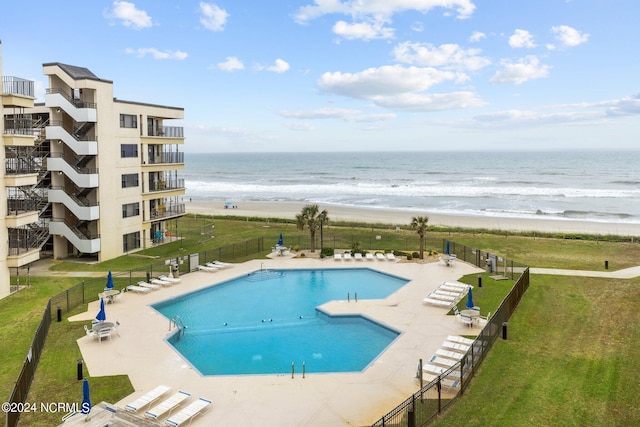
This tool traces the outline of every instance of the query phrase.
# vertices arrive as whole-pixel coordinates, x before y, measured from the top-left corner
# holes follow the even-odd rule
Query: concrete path
[[[599,271],[577,270],[556,269],[546,268],[530,268],[530,274],[553,275],[563,275],[587,277],[595,277],[617,279],[631,279],[640,276],[640,266],[614,271]]]

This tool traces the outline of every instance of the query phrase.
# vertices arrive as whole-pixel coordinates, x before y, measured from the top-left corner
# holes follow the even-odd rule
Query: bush
[[[410,261],[411,259],[412,261],[412,256],[413,255],[409,254],[406,256],[406,259]]]
[[[333,257],[334,253],[334,248],[322,248],[320,254],[321,258],[324,257]]]
[[[419,253],[414,251],[411,255],[413,258],[418,258],[420,257]]]

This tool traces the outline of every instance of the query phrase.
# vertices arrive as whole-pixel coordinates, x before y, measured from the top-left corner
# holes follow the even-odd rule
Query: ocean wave
[[[244,183],[197,181],[185,181],[188,194],[194,196],[228,197],[241,196],[246,197],[262,194],[269,194],[275,196],[300,198],[323,195],[407,197],[462,197],[466,198],[505,197],[535,197],[556,198],[613,199],[621,198],[630,199],[640,199],[640,189],[616,189],[547,188],[527,186],[459,185],[455,183],[423,185],[417,185],[397,183],[346,182],[329,184],[303,183],[293,180],[272,185],[268,183]]]

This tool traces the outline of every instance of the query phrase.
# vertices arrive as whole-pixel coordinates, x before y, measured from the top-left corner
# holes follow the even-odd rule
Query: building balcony
[[[77,154],[80,155],[98,155],[98,145],[96,139],[87,137],[80,139],[70,134],[60,125],[46,126],[46,138],[50,140],[60,140]]]
[[[80,232],[74,227],[62,220],[58,219],[52,219],[49,224],[49,233],[52,235],[57,235],[65,237],[73,246],[83,253],[91,254],[99,252],[101,249],[101,241],[99,236],[86,236]]]
[[[8,76],[2,76],[2,105],[5,107],[9,107],[30,108],[34,106],[35,94],[35,83],[32,81],[16,77]]]
[[[165,220],[177,217],[184,216],[186,212],[186,208],[185,204],[174,204],[168,207],[160,209],[153,209],[150,216],[150,221],[155,222],[153,221]]]
[[[84,188],[97,188],[99,185],[99,177],[97,169],[81,168],[69,164],[58,154],[53,153],[47,162],[47,170],[53,172],[57,172],[65,174],[70,179],[79,187]]]
[[[94,205],[87,204],[77,197],[66,192],[60,187],[52,187],[48,192],[48,201],[51,203],[61,203],[79,219],[81,220],[90,221],[96,220],[100,218],[100,213],[99,206],[94,204]]]
[[[97,113],[96,104],[84,102],[74,99],[61,89],[55,88],[51,89],[47,89],[45,96],[45,106],[49,108],[59,108],[63,110],[77,122],[97,122]]]
[[[149,182],[149,192],[165,191],[172,190],[181,189],[185,189],[184,179],[177,179],[173,180],[167,180],[155,182]]]

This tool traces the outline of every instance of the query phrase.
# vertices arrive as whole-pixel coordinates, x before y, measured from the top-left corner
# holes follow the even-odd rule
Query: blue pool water
[[[363,268],[356,269],[282,270],[260,270],[239,278],[173,299],[152,305],[169,320],[178,314],[187,327],[184,334],[175,334],[168,340],[202,375],[278,374],[291,373],[292,362],[296,367],[296,372],[300,374],[303,362],[307,373],[361,371],[398,336],[398,332],[360,316],[329,316],[315,308],[331,300],[350,300],[349,304],[357,304],[356,299],[383,299],[406,284],[409,280]]]

